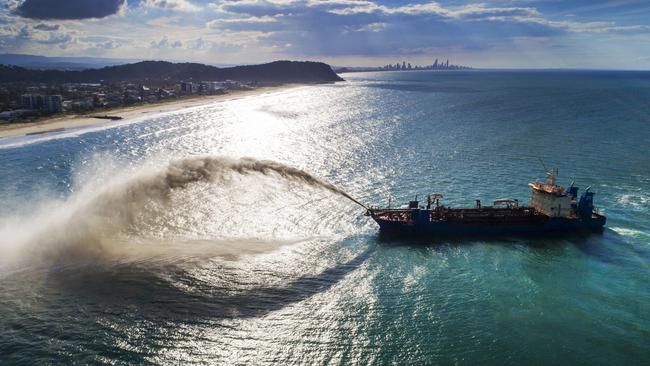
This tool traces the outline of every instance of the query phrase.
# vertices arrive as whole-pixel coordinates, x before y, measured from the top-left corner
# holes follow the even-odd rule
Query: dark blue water
[[[116,127],[37,137],[39,141],[0,140],[0,255],[0,362],[6,363],[285,364],[481,364],[646,364],[650,357],[650,73],[622,72],[406,72],[345,74],[346,82],[300,88],[159,115]],[[382,239],[360,208],[337,194],[273,175],[226,173],[213,183],[201,182],[161,194],[158,179],[171,160],[199,155],[269,159],[305,170],[336,185],[368,204],[383,204],[390,193],[394,202],[433,192],[444,192],[444,204],[458,206],[505,197],[529,199],[528,181],[545,178],[540,161],[559,168],[561,183],[593,188],[597,209],[609,218],[603,234],[529,238]]]

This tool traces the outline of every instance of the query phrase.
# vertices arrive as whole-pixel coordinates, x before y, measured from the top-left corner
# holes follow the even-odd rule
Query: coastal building
[[[71,109],[73,110],[80,111],[89,110],[93,108],[93,100],[91,99],[79,99],[81,100],[76,100],[72,101],[71,105]]]
[[[35,114],[33,113],[38,113],[33,110],[25,109],[20,109],[16,110],[6,111],[0,112],[0,120],[5,120],[9,122],[13,122],[29,116]]]
[[[226,88],[225,83],[223,82],[209,81],[207,82],[202,82],[200,85],[200,91],[203,93],[210,94],[221,93],[225,92]]]
[[[43,98],[43,110],[49,113],[59,113],[63,111],[62,104],[63,99],[61,95],[44,95]]]
[[[175,91],[162,88],[158,88],[160,89],[157,89],[156,94],[159,100],[163,99],[172,98],[176,98],[176,96]]]
[[[93,103],[96,108],[106,107],[106,94],[104,93],[93,93],[92,95],[93,99]]]
[[[198,84],[191,82],[181,82],[180,85],[180,92],[184,94],[193,94],[197,93],[199,88]]]
[[[123,99],[123,94],[115,91],[106,95],[106,97],[104,107],[110,108],[115,107],[122,105]]]
[[[21,100],[22,98],[22,106],[26,109],[37,110],[42,108],[43,104],[43,96],[38,94],[23,94]]]
[[[140,93],[130,90],[126,90],[123,95],[123,99],[122,100],[123,104],[129,105],[131,104],[140,103],[142,100],[142,96],[141,98]]]
[[[22,98],[22,105],[25,109],[36,110],[40,110],[49,113],[58,113],[62,111],[62,100],[63,100],[61,95],[51,95],[29,94],[23,94],[21,100]]]

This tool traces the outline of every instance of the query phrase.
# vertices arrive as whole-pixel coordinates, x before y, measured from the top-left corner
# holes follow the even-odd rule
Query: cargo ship
[[[420,205],[417,197],[406,205],[398,208],[392,208],[390,200],[387,208],[371,207],[367,209],[366,215],[371,217],[378,223],[381,233],[392,234],[447,235],[495,234],[535,234],[594,231],[602,230],[606,222],[606,217],[598,213],[594,207],[593,200],[594,195],[589,186],[578,200],[578,188],[572,183],[566,190],[556,183],[557,169],[547,171],[547,179],[545,183],[537,181],[529,183],[531,190],[531,198],[529,206],[520,206],[518,199],[495,199],[492,206],[482,205],[480,200],[476,200],[476,207],[462,208],[451,208],[440,204],[441,192],[427,195],[426,207]]]

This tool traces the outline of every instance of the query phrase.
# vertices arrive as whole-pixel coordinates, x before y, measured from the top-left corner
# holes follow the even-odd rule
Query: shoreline
[[[247,97],[260,95],[271,92],[280,92],[310,84],[282,84],[284,85],[262,87],[251,90],[240,90],[232,91],[226,94],[203,96],[198,96],[165,101],[157,103],[124,107],[108,110],[102,110],[83,115],[69,115],[51,118],[35,122],[17,123],[6,123],[0,124],[0,138],[33,135],[61,131],[71,128],[75,128],[108,125],[115,122],[124,123],[147,114],[151,115],[174,111]],[[109,115],[123,117],[119,122],[91,117],[94,115]]]

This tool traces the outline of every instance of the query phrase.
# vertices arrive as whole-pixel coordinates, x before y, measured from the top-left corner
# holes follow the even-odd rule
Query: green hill
[[[174,63],[162,61],[145,61],[136,63],[77,71],[29,69],[16,66],[0,65],[0,82],[9,82],[78,83],[95,83],[103,81],[160,80],[178,81],[183,80],[234,80],[241,81],[315,83],[339,81],[343,80],[327,64],[319,62],[285,61],[277,61],[265,64],[241,66],[222,68],[196,63]]]

